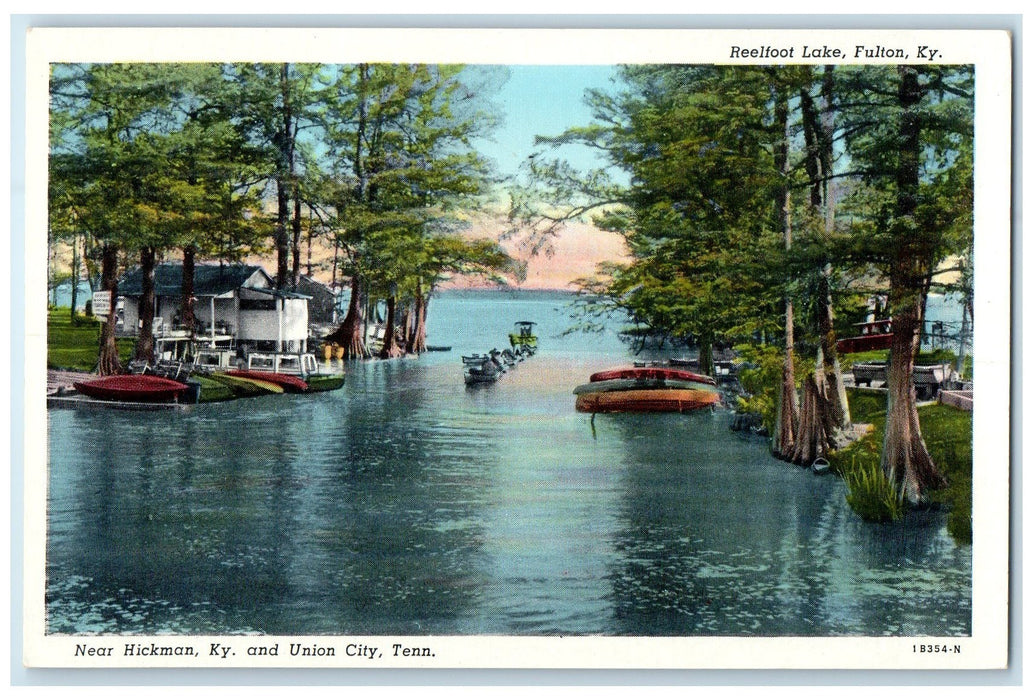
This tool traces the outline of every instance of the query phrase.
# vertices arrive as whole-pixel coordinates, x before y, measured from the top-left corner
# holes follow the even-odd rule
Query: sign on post
[[[92,311],[95,316],[102,317],[108,316],[111,312],[111,293],[109,289],[102,291],[95,291],[92,295]]]

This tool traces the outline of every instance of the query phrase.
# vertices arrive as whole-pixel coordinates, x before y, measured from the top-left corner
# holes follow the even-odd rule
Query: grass
[[[949,508],[947,527],[952,537],[959,543],[971,543],[972,532],[971,513],[972,478],[972,413],[949,406],[936,404],[919,407],[919,420],[926,445],[935,464],[948,481],[948,486],[929,495],[930,502]],[[830,464],[846,481],[852,495],[848,495],[848,501],[861,517],[879,521],[902,517],[903,511],[898,512],[887,502],[879,468],[886,417],[886,393],[851,388],[848,392],[852,419],[857,423],[871,423],[874,429],[855,443],[830,455]]]
[[[74,320],[70,317],[70,310],[66,308],[53,308],[48,313],[48,327],[47,338],[48,356],[47,360],[48,368],[92,372],[96,368],[99,353],[100,323],[94,318],[77,314]],[[126,363],[132,355],[134,344],[132,339],[119,339],[117,342],[122,362]]]

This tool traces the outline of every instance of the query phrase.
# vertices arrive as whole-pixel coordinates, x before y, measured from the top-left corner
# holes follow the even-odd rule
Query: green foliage
[[[47,343],[48,351],[47,364],[49,368],[93,372],[97,365],[100,327],[99,322],[94,318],[77,315],[72,320],[69,308],[53,308],[48,311],[48,330]],[[124,364],[132,356],[133,342],[129,339],[120,339],[118,343],[120,356]]]
[[[739,371],[739,380],[744,392],[737,400],[737,412],[760,416],[764,426],[770,434],[774,434],[777,415],[777,406],[781,386],[784,357],[784,350],[774,346],[758,346],[744,345],[736,348],[744,362]]]
[[[972,536],[971,510],[972,478],[972,413],[943,405],[931,405],[919,409],[923,432],[930,455],[948,481],[947,488],[932,494],[932,501],[943,504],[949,508],[947,528],[956,541],[970,544]]]
[[[873,522],[890,522],[900,520],[904,515],[905,507],[902,495],[880,467],[878,458],[872,459],[859,459],[856,455],[845,477],[848,489],[846,500],[851,507],[862,519]]]
[[[851,411],[852,420],[856,423],[867,424],[885,420],[885,416],[887,409],[887,397],[886,392],[872,389],[854,388],[848,390],[848,399]]]
[[[958,543],[971,544],[972,529],[971,514],[972,492],[972,413],[944,405],[935,404],[921,407],[918,411],[923,436],[931,457],[948,482],[947,487],[930,495],[930,501],[948,508],[947,530]],[[859,494],[851,504],[858,502],[865,513],[873,509],[878,513],[882,487],[870,473],[871,468],[879,467],[885,426],[887,397],[885,393],[868,389],[849,389],[849,400],[855,423],[871,423],[874,429],[849,446],[830,455],[830,462],[834,471],[842,475],[850,487],[851,480],[861,484],[858,488]],[[858,469],[867,473],[854,475]]]

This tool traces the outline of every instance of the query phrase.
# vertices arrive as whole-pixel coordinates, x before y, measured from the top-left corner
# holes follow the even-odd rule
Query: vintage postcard
[[[1012,38],[1004,31],[41,28],[27,36],[24,399],[24,665],[35,668],[1000,669],[1008,667]]]

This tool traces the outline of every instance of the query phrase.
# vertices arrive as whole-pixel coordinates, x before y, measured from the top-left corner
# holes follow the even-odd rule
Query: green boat
[[[343,374],[312,374],[305,377],[308,387],[307,393],[330,391],[339,389],[344,385],[345,375]]]
[[[537,348],[537,337],[534,333],[533,327],[537,324],[530,321],[518,321],[515,325],[514,331],[509,334],[511,346],[515,349],[523,346],[527,346],[531,348]]]

